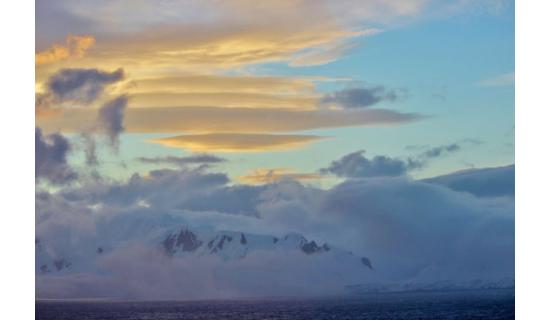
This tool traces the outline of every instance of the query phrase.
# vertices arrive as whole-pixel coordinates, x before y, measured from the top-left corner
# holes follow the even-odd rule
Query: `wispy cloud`
[[[152,164],[184,166],[191,164],[214,164],[221,163],[227,161],[226,159],[214,155],[206,154],[195,154],[188,156],[181,157],[175,156],[153,157],[140,157],[136,158],[136,160],[143,163]]]
[[[423,115],[412,113],[403,113],[389,110],[377,109],[351,110],[313,110],[297,111],[285,109],[266,109],[211,107],[199,107],[135,108],[129,107],[125,114],[125,126],[128,132],[151,133],[172,133],[176,132],[211,133],[219,132],[260,133],[288,132],[324,128],[332,128],[356,126],[382,126],[406,124],[424,119]],[[53,132],[59,130],[69,132],[78,132],[83,125],[94,121],[95,115],[94,110],[80,109],[66,109],[60,114],[51,117],[37,118],[37,123],[46,130]]]
[[[495,76],[476,82],[476,85],[480,86],[489,87],[507,86],[511,86],[515,84],[515,72],[510,72],[508,73],[507,73]]]
[[[238,177],[238,181],[249,184],[265,184],[278,182],[284,180],[294,180],[304,182],[312,181],[322,179],[323,177],[321,174],[313,172],[314,173],[302,173],[296,172],[290,168],[258,168],[253,170],[242,176]]]
[[[116,150],[118,150],[120,134],[125,130],[124,123],[123,125],[125,112],[128,102],[128,98],[125,96],[120,96],[104,104],[98,111],[98,120],[97,122],[101,131],[106,134],[109,139],[111,146]]]
[[[380,2],[376,0],[360,1],[349,1],[336,4],[323,0],[314,5],[306,0],[262,1],[261,5],[253,1],[243,0],[222,2],[216,1],[190,1],[168,2],[158,5],[142,0],[139,5],[132,1],[119,0],[108,4],[101,2],[76,1],[61,1],[45,6],[37,6],[37,28],[48,29],[50,38],[59,37],[59,25],[84,31],[98,36],[98,41],[92,54],[73,62],[78,66],[102,65],[108,67],[123,65],[129,69],[149,70],[177,66],[183,70],[216,70],[268,62],[281,62],[296,66],[324,64],[341,58],[359,37],[369,36],[377,33],[397,20],[420,15],[426,6],[426,0]],[[134,8],[130,14],[126,7]],[[370,24],[380,28],[369,28]]]
[[[309,143],[322,139],[322,137],[309,135],[294,135],[252,134],[230,133],[215,133],[211,134],[184,135],[166,138],[148,140],[168,147],[188,149],[198,152],[216,151],[217,152],[252,152],[271,151],[288,150],[302,147]]]

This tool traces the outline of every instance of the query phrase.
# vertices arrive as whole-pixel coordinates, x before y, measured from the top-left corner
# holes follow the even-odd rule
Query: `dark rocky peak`
[[[370,259],[366,258],[367,257],[363,257],[362,256],[361,261],[363,264],[371,269],[373,269]]]
[[[182,248],[180,249],[185,252],[189,252],[194,251],[202,245],[202,243],[194,233],[190,231],[186,228],[185,230],[182,229],[179,234],[176,241],[176,247]]]
[[[210,249],[211,249],[211,253],[215,253],[223,249],[225,241],[230,242],[233,240],[233,237],[225,234],[222,235],[217,237],[208,243],[209,250]]]
[[[302,235],[297,233],[290,233],[286,235],[285,234],[284,241],[296,241],[299,246],[301,246],[307,243],[307,239]]]
[[[307,254],[311,254],[321,252],[329,251],[330,249],[327,244],[325,244],[322,246],[318,246],[316,242],[314,241],[307,242],[307,239],[306,241],[301,247],[302,251]]]
[[[175,248],[176,236],[172,234],[169,234],[162,243],[162,245],[166,253],[171,256],[175,253]]]
[[[65,259],[63,258],[59,259],[57,259],[53,261],[53,263],[57,271],[61,271],[62,270],[70,267],[71,265],[71,263]]]
[[[40,269],[41,273],[46,274],[44,273],[49,273],[50,271],[47,265],[48,264],[44,264],[40,266]]]
[[[278,242],[280,240],[276,237],[273,237],[273,242],[274,244]]]
[[[172,233],[168,235],[165,239],[162,244],[164,249],[167,254],[172,255],[179,250],[183,252],[190,252],[194,251],[202,245],[202,241],[191,231],[187,229],[181,229],[177,235]]]
[[[241,233],[240,243],[243,245],[246,245],[247,244],[247,240],[244,234],[245,233]]]
[[[102,254],[104,251],[105,250],[101,247],[97,247],[96,252],[98,254]]]

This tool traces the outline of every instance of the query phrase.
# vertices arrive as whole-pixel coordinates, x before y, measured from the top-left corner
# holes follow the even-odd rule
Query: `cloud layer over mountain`
[[[78,272],[65,271],[58,274],[38,275],[37,288],[40,297],[59,297],[69,294],[75,297],[104,296],[143,298],[173,298],[332,294],[351,284],[404,284],[461,283],[475,280],[493,282],[514,278],[514,196],[476,196],[475,187],[471,194],[464,189],[456,191],[441,184],[401,177],[360,178],[346,181],[328,190],[312,188],[291,180],[286,180],[258,186],[229,184],[229,179],[223,174],[185,168],[177,170],[164,169],[150,172],[147,176],[134,175],[128,182],[95,182],[80,186],[68,187],[56,194],[37,192],[36,237],[50,257],[67,259]],[[298,232],[311,239],[351,251],[356,255],[369,257],[375,268],[371,273],[349,272],[326,255],[307,260],[304,256],[274,251],[257,252],[243,259],[229,262],[217,257],[190,257],[168,258],[157,249],[165,229],[182,225],[213,230],[225,230],[280,237],[290,232]],[[477,183],[487,186],[484,170],[480,172]],[[494,171],[493,175],[507,174],[513,167]],[[97,247],[103,247],[107,254],[96,255]]]

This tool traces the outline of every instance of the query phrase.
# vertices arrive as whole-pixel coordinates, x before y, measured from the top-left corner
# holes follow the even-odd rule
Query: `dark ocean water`
[[[515,298],[513,290],[489,290],[485,291],[437,292],[368,294],[360,297],[307,300],[291,300],[285,299],[259,300],[176,302],[172,301],[160,302],[79,302],[37,301],[35,305],[36,309],[36,319],[45,320],[64,320],[73,319],[86,320],[107,319],[111,320],[148,319],[170,320],[175,319],[297,319],[468,319],[514,319]]]

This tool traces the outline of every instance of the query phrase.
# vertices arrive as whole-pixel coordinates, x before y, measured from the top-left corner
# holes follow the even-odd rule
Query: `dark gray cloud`
[[[339,159],[334,161],[326,168],[319,169],[322,174],[333,174],[342,177],[351,177],[355,178],[366,177],[395,176],[400,176],[406,174],[409,169],[417,168],[420,164],[413,160],[403,160],[379,155],[369,159],[364,156],[364,150],[359,151],[348,154]]]
[[[125,96],[121,96],[107,102],[99,109],[98,114],[98,123],[100,128],[108,137],[112,146],[116,149],[118,149],[119,139],[119,135],[124,131],[124,127],[123,123],[124,119],[124,112],[128,102],[128,98]]]
[[[409,169],[416,169],[424,167],[431,161],[435,159],[455,153],[463,149],[464,145],[473,145],[475,146],[483,144],[482,140],[471,138],[467,138],[461,140],[454,143],[432,147],[428,145],[408,145],[403,149],[410,151],[416,151],[416,155],[410,156],[408,162],[415,164],[415,166]]]
[[[44,179],[54,184],[62,184],[73,181],[77,178],[77,174],[69,165],[67,161],[67,156],[71,148],[69,141],[60,134],[43,135],[40,128],[35,128],[35,177],[38,179]]]
[[[345,89],[327,94],[321,99],[321,104],[331,105],[334,104],[344,108],[362,108],[369,107],[383,101],[388,101],[392,102],[398,99],[401,95],[395,90],[389,90],[382,86],[375,86],[373,87],[353,88]]]
[[[432,147],[426,144],[422,145],[408,145],[404,147],[405,150],[412,151],[423,151],[418,156],[432,157],[436,157],[457,151],[466,145],[470,145],[477,146],[483,144],[484,142],[478,139],[474,138],[466,138],[450,144],[449,144]]]
[[[118,82],[124,78],[124,69],[118,69],[112,72],[104,71],[96,69],[62,69],[50,77],[46,84],[46,92],[37,94],[35,98],[35,106],[37,115],[43,114],[46,115],[50,112],[55,112],[55,108],[70,106],[79,107],[90,104],[97,100],[108,85]],[[99,130],[108,136],[111,146],[118,150],[119,136],[124,130],[123,124],[124,112],[127,102],[126,96],[121,96],[106,103],[99,109],[97,117],[97,124],[86,127],[78,128],[81,133],[83,148],[85,155],[87,165],[95,166],[99,164],[96,141],[94,135]]]
[[[451,143],[453,144],[444,145],[435,147],[427,150],[422,153],[421,153],[420,157],[429,158],[436,158],[447,154],[456,152],[460,150],[461,146],[457,143]]]
[[[48,92],[59,102],[72,101],[84,104],[88,104],[96,100],[103,92],[105,87],[110,84],[123,80],[124,74],[123,68],[112,72],[107,72],[95,69],[63,69],[58,72],[49,78],[47,85]]]
[[[180,166],[184,166],[190,164],[214,164],[224,162],[228,160],[214,155],[206,154],[196,154],[190,156],[180,157],[176,156],[154,157],[142,157],[136,158],[136,160],[143,163],[154,164],[170,164]]]
[[[178,208],[185,209],[190,198],[195,198],[205,194],[209,194],[214,191],[225,186],[229,181],[228,177],[224,174],[218,173],[206,173],[201,169],[181,169],[177,170],[167,169],[151,170],[145,177],[135,173],[126,183],[114,183],[106,181],[84,188],[67,189],[60,193],[66,199],[73,202],[89,201],[103,203],[115,207],[131,207],[136,205],[140,200],[155,208],[172,209]]]
[[[501,167],[477,169],[471,169],[457,172],[424,180],[426,182],[442,185],[456,191],[468,192],[479,197],[502,196],[515,196],[515,165]]]
[[[348,154],[339,159],[332,162],[329,167],[320,169],[321,173],[328,174],[334,174],[340,177],[355,177],[400,176],[406,174],[408,171],[422,168],[427,165],[434,159],[460,151],[465,144],[478,145],[484,143],[477,139],[467,138],[454,143],[432,147],[428,145],[406,145],[404,150],[415,151],[416,154],[407,157],[403,159],[399,159],[381,155],[377,155],[370,159],[366,158],[363,150]]]
[[[99,160],[97,154],[97,144],[95,139],[93,135],[87,132],[86,133],[82,133],[81,136],[83,143],[83,147],[85,155],[86,160],[86,164],[89,166],[95,166],[99,165]]]

